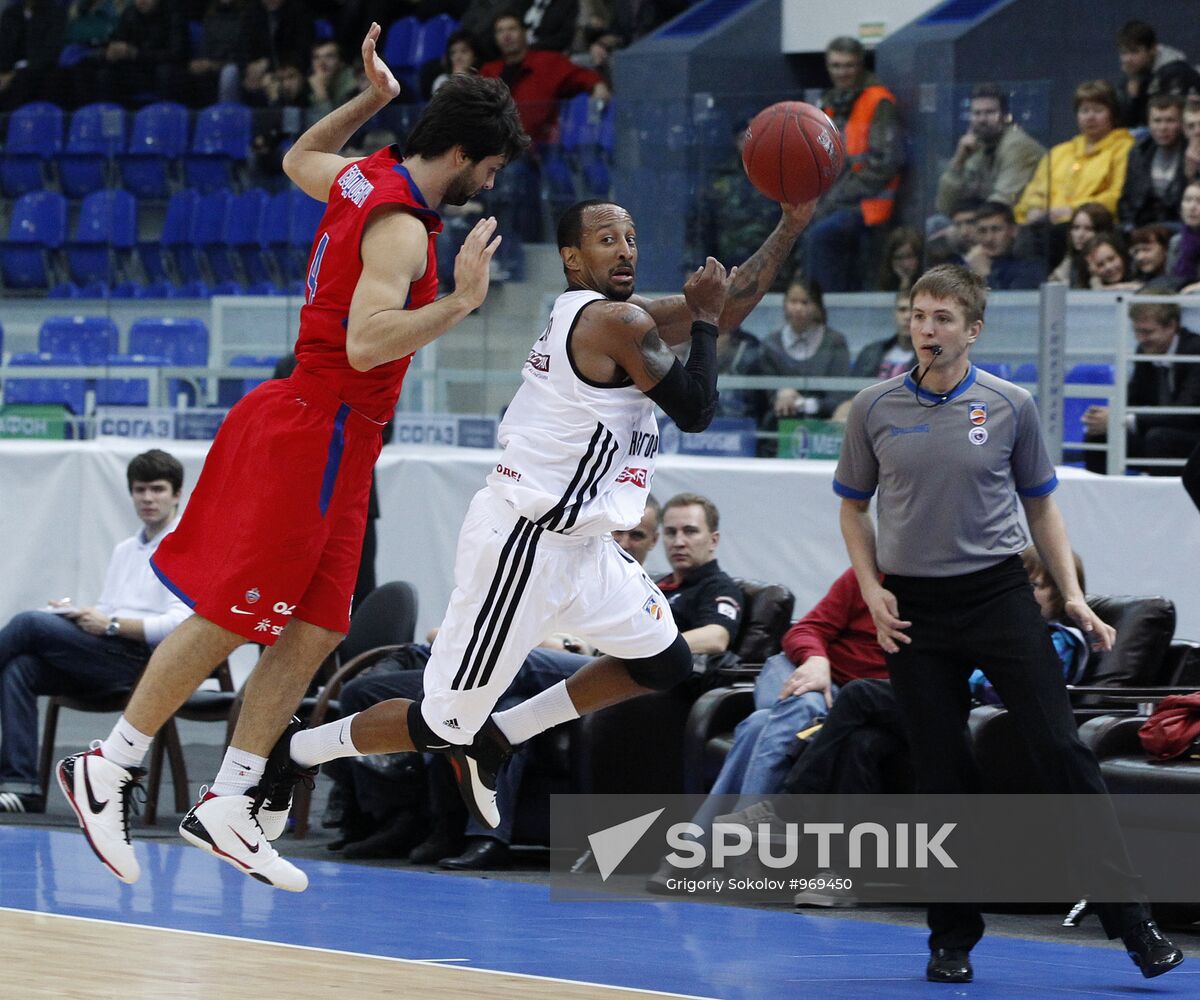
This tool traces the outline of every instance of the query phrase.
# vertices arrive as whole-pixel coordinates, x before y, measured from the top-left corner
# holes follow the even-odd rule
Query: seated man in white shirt
[[[175,526],[183,482],[183,467],[176,458],[156,448],[133,458],[127,469],[128,490],[143,528],[114,547],[100,597],[94,606],[74,606],[69,599],[50,601],[46,610],[21,612],[0,631],[0,812],[40,813],[46,809],[37,770],[37,696],[61,694],[96,698],[132,690],[155,645],[192,613],[189,608],[157,579],[148,561],[163,537]]]

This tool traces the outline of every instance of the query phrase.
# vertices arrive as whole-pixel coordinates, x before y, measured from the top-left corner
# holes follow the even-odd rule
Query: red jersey
[[[423,222],[429,234],[426,270],[410,287],[406,308],[418,308],[434,301],[438,290],[435,241],[443,226],[438,213],[429,207],[404,166],[397,146],[390,146],[344,167],[331,186],[327,208],[318,227],[310,255],[306,283],[306,302],[301,311],[299,334],[295,349],[298,364],[316,376],[353,409],[381,423],[392,417],[411,355],[359,373],[350,366],[346,350],[347,327],[350,304],[362,270],[361,239],[366,222],[377,207],[400,204]]]
[[[520,63],[510,66],[500,59],[485,63],[480,70],[481,77],[501,79],[507,84],[518,109],[524,130],[537,145],[557,141],[558,103],[582,93],[590,93],[603,78],[591,69],[577,65],[560,52],[532,49],[527,51]]]

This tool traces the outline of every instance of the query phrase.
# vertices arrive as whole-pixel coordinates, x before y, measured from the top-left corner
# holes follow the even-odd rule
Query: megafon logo
[[[655,811],[588,835],[588,841],[603,882],[607,879],[642,838],[665,809],[661,808]]]

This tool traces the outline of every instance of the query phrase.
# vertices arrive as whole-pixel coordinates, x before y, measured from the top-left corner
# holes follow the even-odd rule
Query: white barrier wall
[[[145,449],[142,443],[108,439],[94,442],[0,442],[0,545],[6,570],[0,578],[0,622],[22,609],[41,606],[48,598],[70,596],[79,604],[97,597],[112,546],[138,527],[125,489],[124,470],[129,458]],[[797,615],[813,605],[847,562],[837,525],[838,501],[830,487],[834,463],[717,459],[663,456],[653,490],[662,501],[683,490],[707,494],[723,514],[719,559],[731,574],[785,583],[797,593]],[[1194,579],[1200,562],[1200,516],[1175,478],[1098,477],[1064,468],[1058,496],[1077,549],[1084,558],[1091,592],[1162,594],[1174,600],[1180,612],[1177,636],[1200,639],[1200,591]],[[390,446],[383,451],[377,473],[383,515],[379,522],[378,580],[409,579],[421,595],[418,634],[437,624],[449,596],[455,544],[466,506],[498,456],[495,451]],[[165,442],[186,468],[185,493],[196,480],[208,446],[202,442]],[[664,569],[666,561],[659,551],[650,567]],[[220,540],[214,540],[214,558],[220,558]]]

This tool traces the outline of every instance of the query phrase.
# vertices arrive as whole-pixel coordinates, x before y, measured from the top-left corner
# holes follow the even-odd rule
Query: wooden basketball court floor
[[[181,843],[138,841],[143,878],[132,888],[115,881],[97,861],[80,833],[28,826],[0,827],[0,999],[61,998],[65,1000],[311,1000],[387,998],[582,1000],[672,996],[756,1000],[779,997],[840,998],[974,997],[978,998],[1195,997],[1200,991],[1200,960],[1147,984],[1119,949],[1101,944],[1093,927],[1087,945],[1052,943],[991,935],[974,952],[977,982],[966,988],[925,983],[923,928],[696,902],[565,902],[553,900],[547,885],[324,861],[303,862],[312,883],[303,895],[276,891]]]

